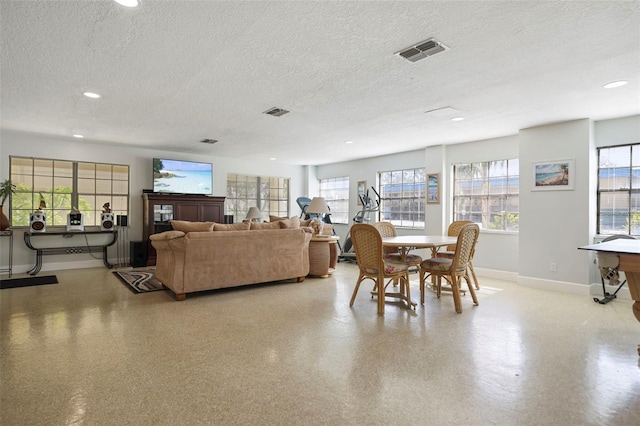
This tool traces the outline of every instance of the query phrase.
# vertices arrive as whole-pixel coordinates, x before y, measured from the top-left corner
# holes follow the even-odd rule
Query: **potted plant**
[[[16,186],[12,183],[10,179],[5,179],[0,186],[0,231],[6,230],[10,225],[10,223],[3,211],[3,206],[6,199],[15,193]]]

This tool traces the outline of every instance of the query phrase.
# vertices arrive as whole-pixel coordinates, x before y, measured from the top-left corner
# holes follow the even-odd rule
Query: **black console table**
[[[91,253],[95,250],[101,249],[103,258],[104,265],[108,268],[112,268],[114,266],[108,262],[107,248],[116,243],[118,230],[112,231],[80,231],[50,232],[38,233],[24,232],[24,241],[27,247],[36,251],[36,264],[28,273],[33,276],[40,271],[42,266],[42,255],[68,254]],[[72,245],[53,247],[44,247],[40,248],[32,246],[32,237],[57,236],[61,236],[64,238],[71,238],[77,235],[87,235],[90,234],[111,234],[111,241],[105,244],[95,245]]]

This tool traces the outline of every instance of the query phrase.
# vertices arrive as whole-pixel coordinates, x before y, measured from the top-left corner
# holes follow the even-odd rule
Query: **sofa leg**
[[[183,301],[186,299],[186,295],[187,294],[183,293],[178,294],[174,293],[175,300],[178,301]]]
[[[306,277],[304,276],[300,277],[297,277],[296,282],[299,283],[300,283],[304,281]]]

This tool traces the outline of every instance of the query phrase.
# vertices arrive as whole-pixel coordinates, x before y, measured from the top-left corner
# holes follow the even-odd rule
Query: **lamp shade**
[[[257,219],[261,218],[261,214],[260,210],[256,207],[250,207],[245,218],[250,220]]]
[[[320,197],[314,197],[307,208],[306,213],[311,214],[326,214],[331,212],[324,198]]]

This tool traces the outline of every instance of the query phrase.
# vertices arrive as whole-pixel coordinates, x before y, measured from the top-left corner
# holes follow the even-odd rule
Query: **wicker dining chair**
[[[395,226],[390,222],[382,221],[380,222],[376,222],[373,226],[378,230],[382,237],[394,237],[398,235]],[[398,247],[383,247],[384,259],[402,260],[402,256]],[[410,269],[413,267],[418,268],[423,259],[421,256],[414,254],[406,253],[404,261]]]
[[[458,236],[461,230],[464,225],[474,223],[470,221],[454,221],[449,225],[447,233],[448,236]],[[455,245],[449,245],[443,250],[438,252],[438,257],[443,257],[452,259],[455,253]],[[474,251],[471,255],[468,266],[476,289],[480,289],[478,280],[474,270],[472,262],[475,252],[475,246]]]
[[[374,283],[374,287],[377,291],[378,301],[378,315],[384,315],[385,295],[386,284],[396,279],[399,283],[400,294],[409,301],[410,299],[410,291],[408,271],[407,265],[397,260],[391,259],[385,260],[383,253],[382,238],[379,232],[373,225],[367,224],[353,224],[350,230],[350,235],[356,255],[356,259],[359,270],[359,274],[355,288],[350,301],[350,306],[353,306],[356,297],[361,283],[367,279],[371,279]]]
[[[441,295],[442,283],[443,276],[450,283],[456,312],[461,313],[462,309],[460,294],[460,289],[463,279],[465,279],[475,305],[478,305],[476,294],[468,276],[468,267],[479,233],[479,225],[472,223],[464,225],[460,230],[452,259],[438,256],[438,257],[425,260],[420,264],[420,283],[421,303],[424,304],[427,276],[435,277],[436,293],[439,299]]]

